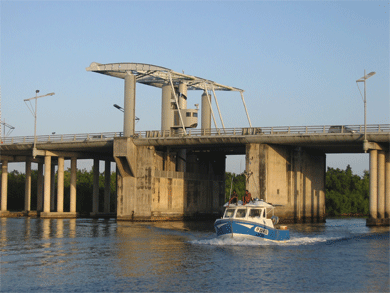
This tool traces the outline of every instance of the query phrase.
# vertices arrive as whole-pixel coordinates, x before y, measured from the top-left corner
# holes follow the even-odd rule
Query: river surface
[[[364,219],[329,219],[324,224],[297,224],[289,225],[291,239],[284,243],[262,242],[247,240],[239,242],[230,239],[220,240],[215,235],[212,222],[190,223],[177,222],[147,223],[115,222],[115,220],[77,219],[56,220],[27,218],[0,218],[0,263],[1,267],[0,292],[25,292],[29,291],[46,292],[210,292],[389,292],[389,227],[366,227]]]

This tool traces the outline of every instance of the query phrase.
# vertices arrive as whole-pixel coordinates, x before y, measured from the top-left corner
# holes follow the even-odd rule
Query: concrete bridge
[[[119,220],[152,220],[175,219],[200,215],[218,213],[225,197],[224,190],[225,159],[227,155],[246,154],[246,163],[247,187],[255,197],[283,206],[282,217],[288,222],[323,221],[325,211],[325,170],[327,153],[363,153],[363,125],[351,125],[341,128],[340,132],[330,132],[335,127],[327,126],[263,127],[220,129],[192,130],[185,134],[178,131],[147,131],[137,132],[131,137],[124,137],[122,132],[84,134],[38,136],[35,154],[33,148],[34,137],[12,137],[4,138],[0,147],[2,167],[1,209],[3,217],[7,215],[7,168],[9,163],[26,161],[25,214],[31,213],[31,163],[38,163],[38,211],[41,217],[76,217],[76,166],[79,159],[94,159],[93,215],[106,214],[110,213],[109,193],[110,176],[106,177],[105,199],[104,210],[98,211],[98,168],[100,159],[106,161],[105,173],[110,174],[110,163],[116,161],[118,168],[118,198],[116,215]],[[370,210],[371,218],[367,224],[386,224],[390,213],[390,164],[388,147],[390,138],[390,125],[368,125],[366,134],[369,141],[370,165]],[[71,180],[70,211],[63,212],[63,184],[64,160],[71,160]],[[178,170],[183,163],[179,155],[182,148],[186,148],[186,160],[184,169]],[[55,193],[54,184],[55,165],[58,165],[58,182]],[[123,187],[129,179],[135,181],[131,183],[132,193]]]
[[[106,133],[3,138],[0,148],[2,166],[1,193],[1,215],[7,216],[7,164],[14,162],[26,162],[25,214],[29,214],[31,205],[31,163],[38,163],[38,211],[41,217],[76,217],[76,177],[77,159],[94,159],[94,174],[92,215],[97,216],[101,213],[109,213],[109,178],[111,162],[115,160],[117,168],[117,203],[116,216],[118,220],[162,220],[220,214],[225,197],[225,164],[227,155],[246,154],[246,186],[254,197],[282,206],[278,213],[285,222],[310,222],[323,221],[325,216],[325,174],[327,153],[370,153],[370,218],[367,225],[388,225],[390,210],[390,160],[389,155],[390,125],[339,125],[292,127],[253,127],[246,106],[242,89],[225,85],[158,66],[139,63],[100,64],[94,62],[85,70],[124,79],[124,114],[123,133]],[[161,130],[135,131],[136,83],[161,88]],[[229,129],[225,128],[217,98],[216,91],[234,91],[240,94],[248,121],[249,127]],[[71,160],[70,211],[64,211],[64,160]],[[105,160],[105,202],[103,211],[99,210],[98,202],[99,160]],[[201,107],[194,109],[187,109],[187,94],[190,90],[201,91]],[[55,165],[58,165],[57,199],[54,198],[55,190],[54,181]],[[218,128],[214,112],[216,106],[222,127]],[[197,129],[199,111],[201,115],[200,128]],[[213,119],[215,129],[210,127]]]

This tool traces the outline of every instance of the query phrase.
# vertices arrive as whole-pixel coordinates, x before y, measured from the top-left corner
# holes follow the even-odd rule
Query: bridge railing
[[[324,126],[288,126],[266,127],[231,128],[219,129],[187,129],[187,134],[181,129],[164,131],[156,130],[135,132],[134,139],[143,138],[167,138],[190,137],[215,136],[234,136],[257,135],[277,135],[316,134],[320,135],[335,134],[357,133],[364,134],[364,125],[326,125]],[[66,134],[62,135],[58,134],[37,136],[37,143],[64,142],[72,142],[95,141],[113,140],[114,138],[123,136],[123,132],[106,132],[102,133],[76,134]],[[15,137],[5,137],[1,139],[1,144],[29,144],[34,143],[34,136],[17,136]],[[390,124],[376,124],[374,125],[367,125],[367,133],[390,133]]]
[[[50,135],[43,135],[37,136],[37,143],[64,142],[69,142],[76,141],[74,142],[91,141],[112,140],[113,138],[122,136],[122,132],[106,132],[102,133],[77,134],[72,134],[56,135],[58,134]],[[29,144],[34,143],[34,136],[19,136],[14,137],[8,137],[2,138],[1,143],[4,144]]]
[[[186,136],[226,136],[249,135],[281,135],[312,134],[334,134],[341,133],[339,134],[352,133],[364,133],[364,125],[326,125],[324,126],[289,126],[267,127],[237,128],[213,129],[187,129],[187,133]],[[172,130],[161,131],[157,130],[136,132],[136,137],[141,138],[157,138],[180,137],[185,135],[182,129]],[[383,124],[379,125],[367,125],[367,133],[375,133],[390,132],[390,124]]]

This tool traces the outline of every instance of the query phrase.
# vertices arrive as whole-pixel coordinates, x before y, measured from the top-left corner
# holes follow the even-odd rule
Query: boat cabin
[[[241,208],[227,208],[223,217],[224,218],[243,218],[241,219],[247,218],[251,219],[252,218],[258,218],[258,219],[267,217],[265,208],[258,208],[250,207],[252,208],[243,207]]]
[[[225,205],[226,209],[223,216],[223,219],[234,219],[246,221],[250,222],[254,222],[273,227],[275,225],[279,222],[279,218],[274,215],[274,207],[270,204],[266,203],[262,201],[254,201],[244,206],[241,201],[237,204]]]

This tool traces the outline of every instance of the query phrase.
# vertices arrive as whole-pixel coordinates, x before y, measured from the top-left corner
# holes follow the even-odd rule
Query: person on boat
[[[238,196],[235,190],[233,190],[233,192],[229,201],[228,206],[232,203],[237,203],[238,201]]]
[[[244,205],[248,203],[252,200],[251,195],[252,194],[247,191],[249,190],[245,190],[245,194],[243,200],[243,205]]]

